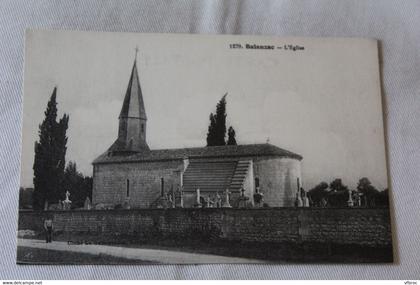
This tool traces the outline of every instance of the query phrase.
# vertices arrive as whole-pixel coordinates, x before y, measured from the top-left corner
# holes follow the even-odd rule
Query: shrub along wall
[[[33,230],[37,232],[43,232],[43,221],[47,215],[51,215],[53,219],[55,232],[90,235],[94,237],[100,235],[122,235],[142,239],[176,238],[183,239],[190,239],[208,237],[219,240],[270,243],[286,242],[299,243],[305,242],[345,244],[355,244],[363,246],[391,246],[391,233],[389,213],[389,208],[276,208],[240,209],[210,208],[206,209],[178,209],[95,210],[87,211],[80,210],[72,211],[46,211],[42,212],[28,211],[19,211],[19,230]]]

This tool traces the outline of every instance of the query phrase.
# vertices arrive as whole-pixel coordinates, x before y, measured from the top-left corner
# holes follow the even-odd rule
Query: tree
[[[231,125],[228,130],[228,138],[227,145],[237,145],[236,138],[235,139],[236,134],[235,131]]]
[[[77,166],[75,162],[70,161],[67,165],[64,174],[64,178],[63,185],[64,191],[69,191],[71,194],[70,199],[72,202],[72,207],[77,208],[83,207],[85,201],[88,196],[91,201],[92,199],[92,177],[84,177],[82,173],[77,170]]]
[[[332,192],[344,191],[348,191],[348,187],[342,184],[342,180],[338,178],[336,179],[334,179],[330,184],[330,186],[329,186]]]
[[[26,188],[20,187],[19,190],[19,209],[32,209],[33,203],[33,188]]]
[[[227,141],[225,141],[226,135],[226,116],[227,118],[226,109],[226,100],[227,92],[221,99],[218,103],[216,107],[216,114],[210,113],[210,124],[208,128],[207,139],[207,146],[220,146],[228,144],[231,145],[236,145],[235,132],[231,126],[229,129],[229,137]]]
[[[328,194],[328,183],[324,182],[321,182],[313,188],[308,191],[308,195],[312,202],[315,206],[322,206],[322,200],[325,199],[326,201]]]
[[[216,145],[225,145],[226,129],[226,98],[227,94],[226,93],[218,103],[216,107],[216,111],[215,120],[216,124],[215,125],[215,139]]]
[[[207,146],[213,146],[217,145],[216,139],[215,138],[216,126],[216,122],[215,117],[213,113],[211,113],[210,116],[210,124],[208,128],[207,141]]]
[[[363,194],[362,199],[363,202],[364,200],[364,205],[367,206],[375,206],[375,203],[376,197],[379,193],[379,191],[373,186],[368,178],[364,177],[359,180],[357,187],[357,190],[361,193]]]
[[[375,204],[376,206],[389,207],[389,192],[388,188],[387,188],[382,191],[378,192],[375,198]]]
[[[327,197],[328,202],[328,206],[337,207],[346,207],[349,195],[349,188],[345,185],[343,184],[341,179],[340,178],[336,178],[331,182],[329,186],[330,190]]]
[[[35,142],[35,155],[33,168],[34,172],[34,176],[33,180],[34,186],[34,198],[33,196],[34,209],[43,209],[45,202],[58,202],[62,195],[61,185],[64,175],[65,158],[67,139],[66,134],[69,118],[65,113],[62,118],[57,122],[57,105],[56,98],[57,88],[55,87],[46,108],[45,114],[45,118],[39,127],[39,141]]]

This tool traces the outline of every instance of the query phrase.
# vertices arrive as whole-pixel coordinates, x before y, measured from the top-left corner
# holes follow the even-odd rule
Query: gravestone
[[[260,192],[260,188],[258,187],[256,187],[256,192],[253,196],[255,205],[257,206],[255,207],[262,207],[263,203],[263,195],[264,197],[263,193]]]
[[[215,207],[217,208],[221,208],[222,206],[222,199],[218,192],[216,193],[215,202]]]
[[[70,210],[71,208],[71,203],[72,203],[70,199],[69,200],[70,192],[67,190],[65,194],[66,195],[66,199],[63,202],[63,210]]]
[[[303,202],[303,207],[308,207],[310,206],[309,199],[307,196],[307,193],[306,192],[302,192],[304,193]]]
[[[225,200],[222,206],[224,208],[231,208],[230,201],[229,202],[230,197],[230,193],[229,189],[226,189],[225,192]]]
[[[354,202],[352,198],[352,192],[349,188],[348,192],[349,196],[347,203],[348,207],[352,207],[354,206]]]
[[[183,198],[184,200],[183,194],[182,187],[178,187],[177,192],[176,190],[175,201],[175,206],[181,208],[185,207],[184,206],[184,203]]]
[[[237,206],[240,208],[246,208],[248,203],[247,203],[249,199],[249,197],[245,196],[245,189],[243,188],[241,188],[241,196],[239,197]]]
[[[91,202],[89,198],[90,197],[86,197],[85,201],[84,202],[84,207],[82,207],[86,210],[91,210],[92,208]]]
[[[196,202],[194,206],[194,207],[199,208],[201,208],[203,206],[201,202],[201,199],[200,190],[198,187],[196,190]]]

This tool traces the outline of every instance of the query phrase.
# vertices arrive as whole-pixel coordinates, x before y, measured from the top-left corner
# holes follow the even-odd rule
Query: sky
[[[234,126],[238,144],[269,143],[302,155],[302,171],[303,187],[308,190],[322,181],[330,182],[335,178],[342,178],[344,184],[355,189],[359,178],[368,177],[379,190],[387,187],[387,176],[377,46],[373,40],[335,38],[289,38],[170,34],[101,33],[58,31],[27,31],[25,45],[24,99],[22,141],[21,186],[31,186],[33,177],[34,143],[38,138],[38,127],[43,119],[46,106],[53,89],[57,86],[58,115],[66,113],[70,115],[66,161],[74,161],[83,175],[92,175],[92,161],[109,147],[118,135],[118,119],[135,55],[135,48],[138,47],[137,63],[147,116],[147,142],[151,149],[205,146],[210,114],[222,96],[227,93],[227,126]],[[275,50],[245,49],[246,44],[273,45]],[[285,50],[284,45],[300,45],[304,50]],[[242,49],[230,48],[230,44],[242,44]]]

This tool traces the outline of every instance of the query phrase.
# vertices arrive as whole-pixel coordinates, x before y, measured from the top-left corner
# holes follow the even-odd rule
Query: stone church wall
[[[244,194],[245,196],[249,197],[249,201],[251,205],[254,205],[253,196],[255,192],[255,187],[254,183],[255,181],[254,176],[253,165],[253,161],[251,160],[247,175],[245,178],[243,185],[245,191]],[[242,195],[239,193],[238,193],[239,194],[238,196]]]
[[[155,162],[98,164],[94,166],[93,180],[93,204],[104,203],[102,204],[123,205],[126,199],[132,208],[149,208],[154,201],[160,196],[161,190],[161,179],[164,178],[164,189],[167,193],[171,188],[181,184],[181,173],[184,169],[184,163],[181,159],[171,161],[159,161]],[[252,160],[253,175],[248,175],[245,184],[246,195],[252,199],[255,189],[255,178],[258,178],[261,192],[264,194],[264,202],[271,207],[290,207],[294,205],[297,189],[297,178],[301,182],[301,174],[300,161],[295,159],[279,157],[262,156],[256,157],[248,156],[250,157],[241,157],[240,160]],[[185,205],[194,205],[196,198],[195,193],[185,193],[184,198]],[[227,158],[208,159],[204,158],[193,158],[189,161],[213,161],[211,160],[224,161],[239,160],[236,158],[225,157]],[[233,193],[231,196],[231,203],[238,198],[239,193]],[[129,199],[127,199],[127,181],[129,184]]]
[[[302,185],[301,168],[301,160],[284,157],[260,156],[245,156],[240,158],[236,157],[214,158],[215,159],[202,158],[191,158],[190,161],[207,161],[222,160],[226,161],[239,160],[253,160],[253,176],[254,182],[249,181],[250,177],[246,182],[246,185],[251,185],[255,187],[255,178],[258,178],[261,192],[264,194],[264,203],[267,203],[271,207],[290,207],[294,206],[297,189],[297,178]],[[256,189],[250,191],[246,188],[246,194],[251,198]]]
[[[126,163],[100,164],[94,166],[93,181],[93,193],[92,202],[94,205],[99,203],[117,205],[122,205],[127,201],[132,208],[149,208],[152,203],[158,199],[161,193],[162,179],[163,177],[163,183],[164,191],[167,192],[175,185],[181,184],[180,177],[180,171],[183,170],[183,160],[178,161],[166,161],[139,163]],[[127,190],[127,182],[129,185]]]
[[[288,158],[267,158],[261,157],[254,160],[253,166],[254,168],[254,178],[258,178],[261,192],[264,194],[264,203],[267,203],[271,207],[293,207],[298,188],[297,183],[297,178],[301,182],[301,169],[299,160]]]

